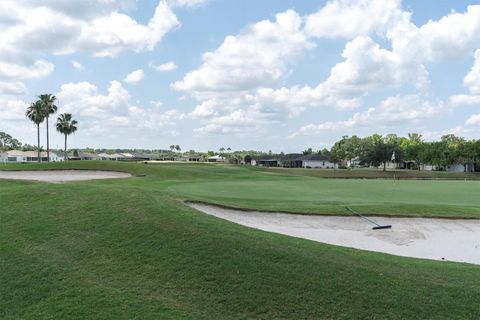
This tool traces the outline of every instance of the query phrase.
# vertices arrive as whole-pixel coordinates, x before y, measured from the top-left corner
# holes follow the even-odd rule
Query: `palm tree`
[[[47,136],[47,155],[48,161],[50,161],[49,146],[49,124],[48,120],[50,115],[56,113],[58,108],[55,104],[56,98],[54,95],[50,94],[43,94],[38,97],[41,104],[42,104],[44,112],[44,116],[46,120]]]
[[[68,159],[67,154],[67,136],[76,132],[78,123],[76,120],[72,120],[72,115],[69,113],[63,113],[65,114],[60,114],[57,120],[56,126],[56,130],[61,133],[64,134],[65,138],[65,145],[64,149],[65,161],[69,160]]]
[[[37,157],[39,163],[41,159],[40,137],[40,124],[45,120],[43,106],[40,102],[41,101],[36,101],[38,102],[33,103],[28,107],[25,115],[29,119],[34,123],[36,124],[37,128],[38,158]]]

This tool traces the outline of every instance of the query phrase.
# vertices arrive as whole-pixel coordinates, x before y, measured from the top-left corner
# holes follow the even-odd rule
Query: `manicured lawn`
[[[180,200],[193,197],[240,205],[252,202],[260,207],[273,200],[272,208],[285,209],[288,201],[311,202],[318,192],[312,190],[327,182],[329,190],[321,193],[318,203],[331,198],[331,207],[343,200],[335,191],[364,181],[335,181],[304,177],[293,177],[266,170],[254,170],[230,166],[190,165],[151,165],[109,162],[73,163],[63,164],[7,166],[7,169],[75,168],[117,170],[146,175],[128,179],[56,184],[0,180],[0,319],[319,319],[324,318],[347,319],[403,319],[407,318],[436,319],[476,319],[480,317],[480,266],[412,259],[337,247],[245,228],[195,211],[183,205]],[[478,190],[474,182],[452,182],[456,188],[471,184],[473,189],[460,189],[468,194],[453,204],[457,209],[464,200],[466,209],[474,213],[475,200]],[[448,206],[453,196],[446,198],[447,185],[441,184],[429,196],[445,192],[437,197],[441,207]],[[199,189],[217,187],[218,199],[213,192],[199,195]],[[351,195],[350,203],[368,204],[367,200]],[[397,202],[407,202],[408,196],[396,196]],[[373,199],[377,207],[382,195],[376,195]],[[285,182],[292,182],[292,189],[285,190]],[[233,195],[225,201],[228,189]],[[426,201],[416,198],[417,204]],[[275,185],[282,186],[268,192]],[[379,185],[377,192],[387,185]],[[393,188],[402,188],[399,182]],[[387,200],[381,206],[388,207]]]
[[[263,181],[253,180],[202,182],[175,185],[170,188],[183,196],[191,199],[217,203],[237,207],[256,209],[328,214],[345,214],[345,205],[360,212],[372,214],[389,215],[435,216],[450,217],[473,217],[480,218],[480,181],[450,181],[446,180],[432,181],[404,180],[397,181],[385,180],[350,179],[324,179],[305,177],[265,177]]]

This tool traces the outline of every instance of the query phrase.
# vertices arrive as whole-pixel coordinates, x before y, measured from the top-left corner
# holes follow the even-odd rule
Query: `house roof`
[[[78,156],[82,158],[97,158],[98,156],[97,154],[89,153],[85,153],[81,152],[77,154],[79,155]]]
[[[153,154],[145,154],[139,153],[135,153],[132,155],[136,158],[143,158],[148,159],[157,158],[157,156]]]
[[[11,150],[6,152],[7,153],[9,157],[38,157],[38,152],[36,151],[27,151],[15,150]],[[47,157],[47,152],[44,151],[40,153],[40,157]],[[50,152],[50,157],[57,157],[57,154],[53,152]]]
[[[329,161],[329,157],[324,155],[314,154],[308,154],[310,155],[305,155],[294,159],[294,160],[299,161]]]
[[[219,155],[214,155],[216,156],[212,156],[207,159],[214,160],[224,160],[225,158]]]
[[[134,155],[130,153],[120,153],[120,155],[126,158],[134,158]]]
[[[123,155],[119,154],[113,154],[102,153],[98,154],[98,157],[110,159],[125,158]]]

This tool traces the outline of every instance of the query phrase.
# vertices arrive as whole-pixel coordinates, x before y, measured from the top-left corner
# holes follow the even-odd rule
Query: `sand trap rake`
[[[360,217],[364,219],[373,225],[374,225],[373,230],[385,229],[389,229],[392,228],[392,225],[380,225],[374,221],[366,217],[361,214],[356,212],[350,208],[349,207],[345,207],[349,212]]]

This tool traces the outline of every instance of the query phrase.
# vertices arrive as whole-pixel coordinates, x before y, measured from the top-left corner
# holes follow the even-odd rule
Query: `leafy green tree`
[[[464,172],[466,172],[468,168],[468,165],[473,164],[475,165],[476,159],[475,145],[476,141],[474,140],[470,140],[472,141],[463,141],[458,144],[457,149],[457,161],[463,165],[464,167]]]
[[[21,142],[14,138],[10,135],[4,132],[0,132],[0,150],[8,150],[21,148],[22,144]]]
[[[363,157],[370,160],[373,164],[377,166],[383,163],[383,171],[386,171],[386,166],[387,162],[391,161],[392,155],[395,151],[395,157],[396,161],[402,160],[403,156],[401,146],[401,140],[397,135],[393,134],[389,134],[384,137],[378,134],[375,134],[371,136],[364,139],[364,152],[362,152]]]
[[[422,151],[425,147],[424,143],[422,139],[422,135],[415,133],[408,133],[408,139],[404,139],[402,142],[402,148],[404,151],[406,160],[414,161],[417,169],[420,170],[421,166],[421,155]]]
[[[305,150],[302,152],[304,155],[309,155],[313,154],[313,149],[311,148],[309,148]]]
[[[72,119],[72,115],[69,113],[63,113],[65,114],[60,114],[57,120],[56,127],[57,131],[63,134],[65,138],[64,143],[64,151],[65,161],[69,160],[68,159],[67,152],[67,139],[68,135],[75,133],[77,131],[78,127],[77,128],[78,123],[77,121]]]
[[[459,151],[462,145],[466,142],[464,138],[458,137],[452,134],[448,134],[441,137],[441,141],[444,145],[444,153],[443,166],[449,166],[455,163],[464,163],[465,159]]]
[[[40,140],[40,124],[45,120],[45,116],[44,105],[39,101],[35,101],[37,102],[33,103],[28,107],[25,116],[30,120],[36,125],[37,129],[37,138],[38,154],[37,159],[39,163],[41,161]]]

